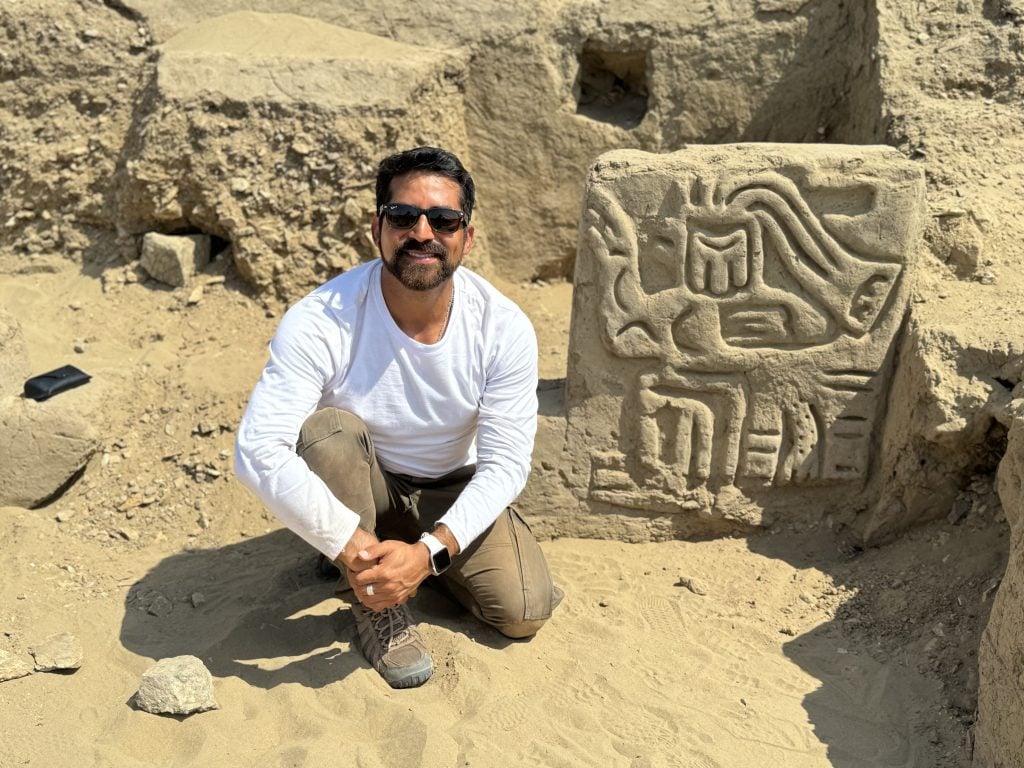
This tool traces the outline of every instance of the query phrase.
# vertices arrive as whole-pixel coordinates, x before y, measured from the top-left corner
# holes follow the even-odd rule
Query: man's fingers
[[[364,587],[371,583],[380,583],[386,580],[385,576],[380,565],[374,562],[366,567],[357,571],[353,571],[353,579],[354,583]]]
[[[384,541],[375,543],[367,547],[358,554],[362,558],[365,553],[366,559],[375,561],[379,560],[397,548],[404,545],[402,543],[394,540],[386,540]]]

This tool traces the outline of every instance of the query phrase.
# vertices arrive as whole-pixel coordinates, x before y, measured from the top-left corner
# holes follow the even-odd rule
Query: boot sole
[[[430,679],[433,673],[432,661],[428,656],[424,661],[411,667],[398,670],[391,670],[387,672],[381,672],[382,676],[391,687],[397,689],[413,688],[422,685]]]

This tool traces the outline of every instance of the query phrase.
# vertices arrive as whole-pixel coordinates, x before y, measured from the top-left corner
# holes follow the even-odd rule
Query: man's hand
[[[386,540],[374,544],[359,553],[361,558],[365,555],[361,569],[349,569],[348,577],[358,599],[371,610],[378,611],[404,603],[415,594],[418,587],[430,574],[429,553],[425,545],[420,543],[410,544],[395,540]],[[372,585],[373,595],[367,595],[367,588]]]
[[[368,556],[368,549],[379,542],[376,536],[358,526],[355,531],[335,560],[335,564],[349,572],[358,572],[371,567],[375,564],[375,559]]]

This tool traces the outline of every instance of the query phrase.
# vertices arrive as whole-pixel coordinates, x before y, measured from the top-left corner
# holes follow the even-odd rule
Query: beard
[[[408,241],[397,249],[390,260],[382,257],[385,268],[395,276],[403,286],[411,290],[422,291],[432,290],[451,278],[459,265],[451,260],[448,249],[436,241],[431,240],[426,242]],[[415,250],[433,254],[437,258],[425,263],[417,260],[407,252]]]

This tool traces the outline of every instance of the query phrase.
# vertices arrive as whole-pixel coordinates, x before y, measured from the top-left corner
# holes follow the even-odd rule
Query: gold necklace
[[[443,324],[435,343],[439,343],[446,332],[449,322],[454,302],[454,282],[452,285],[452,290],[449,303],[446,312]]]

